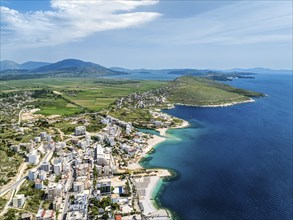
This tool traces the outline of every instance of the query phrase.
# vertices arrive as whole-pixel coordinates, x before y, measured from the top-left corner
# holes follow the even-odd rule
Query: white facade
[[[74,182],[74,186],[73,189],[74,187],[74,192],[81,193],[85,192],[84,191],[84,183],[82,182]]]
[[[18,194],[20,195],[16,195],[13,199],[12,204],[13,202],[13,207],[20,208],[22,207],[25,201],[25,197],[24,194]]]
[[[37,151],[35,150],[33,150],[33,151],[29,153],[28,158],[28,162],[32,164],[37,164],[39,161],[39,156]]]
[[[42,163],[41,166],[41,170],[48,172],[50,171],[50,168],[51,166],[49,162],[46,161]]]
[[[75,128],[75,135],[77,136],[81,135],[85,135],[86,131],[86,127],[84,126],[79,126]]]
[[[38,173],[37,169],[32,169],[29,171],[28,178],[28,179],[32,181],[36,179],[38,175]]]
[[[42,170],[42,171],[39,172],[39,179],[42,180],[46,180],[47,176],[47,173],[46,172]]]
[[[36,179],[35,182],[35,188],[38,189],[43,189],[43,181],[39,179]]]
[[[45,132],[41,132],[40,135],[41,139],[44,140],[46,139],[47,135],[47,133]]]
[[[34,140],[36,143],[41,142],[41,137],[35,137]]]
[[[54,166],[54,172],[56,175],[60,175],[62,171],[62,165],[60,161],[59,163],[55,164],[54,164],[53,168]]]
[[[62,184],[50,183],[48,187],[48,200],[52,200],[56,197],[58,196],[62,197],[62,192],[63,194],[62,190],[63,186],[62,188]]]

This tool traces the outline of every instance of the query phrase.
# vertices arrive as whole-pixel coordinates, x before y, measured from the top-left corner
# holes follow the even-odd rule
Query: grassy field
[[[56,114],[64,116],[65,115],[69,115],[77,113],[79,113],[83,110],[82,109],[72,104],[71,104],[60,98],[39,98],[38,100],[33,103],[34,104],[36,108],[40,108],[41,110],[36,113],[46,115],[52,115]]]
[[[17,154],[16,154],[10,150],[10,149],[3,146],[1,146],[0,153],[0,189],[1,189],[3,185],[7,184],[16,174],[19,167],[22,162],[22,158]]]
[[[4,208],[7,201],[6,199],[0,197],[0,210],[4,210],[2,209]]]
[[[0,92],[4,93],[21,90],[36,90],[45,89],[54,91],[65,99],[53,97],[40,97],[34,104],[42,111],[36,112],[45,115],[52,115],[56,114],[61,115],[67,115],[79,113],[84,109],[80,107],[84,107],[90,110],[97,111],[106,108],[118,98],[122,97],[134,92],[141,92],[156,88],[166,84],[166,82],[156,81],[141,81],[133,80],[111,79],[96,78],[92,79],[88,78],[45,78],[41,79],[15,80],[0,82]]]
[[[42,201],[44,196],[44,191],[37,189],[34,188],[34,182],[28,181],[27,179],[22,185],[18,193],[19,194],[23,194],[28,197],[26,201],[25,205],[23,209],[36,214]]]
[[[132,122],[134,124],[144,124],[152,119],[152,116],[147,109],[131,109],[124,108],[117,110],[110,113],[112,116],[128,122]]]

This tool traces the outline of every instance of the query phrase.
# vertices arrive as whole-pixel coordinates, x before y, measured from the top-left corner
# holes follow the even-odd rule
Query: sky
[[[223,1],[151,0],[27,0],[1,0],[1,37],[0,60],[11,60],[21,63],[32,60],[39,61],[54,62],[69,58],[74,58],[97,63],[108,67],[141,68],[209,68],[218,69],[262,67],[276,69],[292,69],[293,64],[292,49],[292,14],[293,8],[291,0],[284,1],[278,0]]]

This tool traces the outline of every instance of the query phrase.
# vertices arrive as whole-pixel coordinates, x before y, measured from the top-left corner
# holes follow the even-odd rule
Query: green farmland
[[[98,111],[106,108],[118,98],[129,95],[130,93],[137,92],[141,92],[160,87],[166,84],[166,82],[156,81],[143,81],[115,79],[93,78],[44,78],[40,79],[14,80],[9,81],[0,82],[0,92],[7,93],[23,90],[46,90],[55,92],[55,96],[50,95],[38,97],[32,104],[41,109],[37,113],[45,115],[68,115],[81,113],[85,108],[89,110]]]

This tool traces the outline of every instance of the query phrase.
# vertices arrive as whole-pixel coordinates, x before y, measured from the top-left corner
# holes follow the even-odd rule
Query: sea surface
[[[291,220],[293,215],[293,180],[292,147],[292,75],[257,75],[255,79],[238,79],[227,83],[234,86],[266,93],[267,97],[256,99],[256,102],[236,105],[228,107],[206,108],[179,106],[173,109],[165,111],[170,114],[189,121],[192,126],[182,129],[173,129],[168,131],[168,139],[155,147],[155,152],[149,155],[142,163],[145,168],[160,167],[174,170],[177,174],[176,178],[164,182],[156,192],[155,199],[159,205],[174,211],[178,219],[192,220]]]

